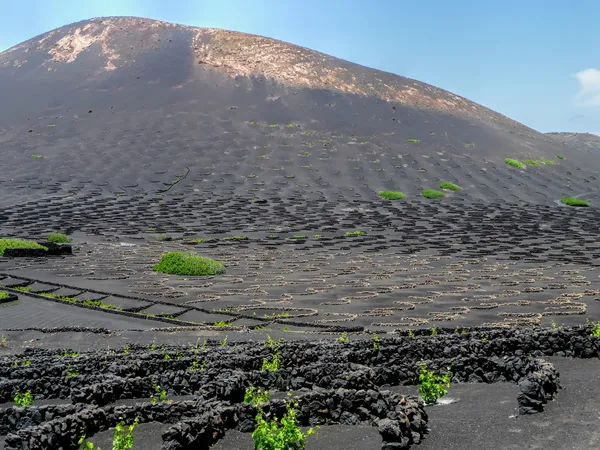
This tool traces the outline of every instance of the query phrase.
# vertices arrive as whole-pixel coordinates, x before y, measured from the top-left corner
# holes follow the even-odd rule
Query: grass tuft
[[[564,160],[566,159],[565,156],[561,155],[557,155],[558,160],[559,159]]]
[[[457,191],[462,189],[461,187],[453,183],[449,182],[443,182],[440,184],[440,188],[442,189],[446,189],[454,191]]]
[[[516,159],[506,158],[505,161],[505,163],[511,166],[521,169],[525,169],[526,167],[526,165]]]
[[[46,251],[49,249],[43,246],[32,240],[20,239],[4,238],[0,238],[0,255],[4,255],[4,251],[7,249],[17,248],[34,249],[41,249]]]
[[[54,243],[68,243],[70,242],[70,238],[64,234],[60,233],[52,233],[54,234],[50,234],[47,238],[48,241]]]
[[[168,252],[162,256],[160,262],[153,267],[153,271],[170,274],[196,276],[223,274],[226,270],[225,266],[220,262],[189,252]]]
[[[524,159],[524,163],[531,166],[540,166],[540,162],[535,160],[530,159],[526,159],[525,161]]]
[[[555,162],[551,160],[543,158],[539,160],[541,161],[540,162],[547,165],[555,165]]]
[[[422,191],[422,196],[429,199],[436,199],[446,197],[446,194],[440,191],[435,190],[431,189],[427,189]]]
[[[379,194],[381,198],[388,200],[395,200],[404,199],[406,195],[402,192],[396,191],[381,191]]]
[[[577,199],[577,198],[566,197],[561,199],[561,203],[562,203],[569,206],[580,207],[586,207],[590,206],[590,202],[586,200]]]

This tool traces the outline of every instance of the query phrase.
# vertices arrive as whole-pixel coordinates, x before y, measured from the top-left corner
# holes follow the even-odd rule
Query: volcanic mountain
[[[0,144],[3,156],[0,180],[6,204],[28,198],[91,191],[101,194],[136,196],[192,192],[259,197],[314,194],[329,196],[351,196],[374,199],[381,190],[403,191],[408,197],[419,198],[422,189],[437,189],[442,181],[454,182],[464,188],[454,198],[520,202],[552,203],[561,196],[585,193],[597,172],[591,169],[598,156],[574,149],[478,104],[428,84],[344,61],[309,49],[268,38],[224,30],[193,27],[134,17],[107,17],[82,21],[50,31],[0,53]],[[507,165],[504,158],[536,161],[523,170]]]

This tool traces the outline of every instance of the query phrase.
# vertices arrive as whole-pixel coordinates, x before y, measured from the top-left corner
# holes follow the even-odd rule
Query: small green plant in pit
[[[0,348],[7,348],[8,346],[8,340],[6,336],[4,335],[3,334],[0,340]]]
[[[515,159],[510,158],[506,158],[505,161],[505,163],[513,167],[515,167],[521,169],[525,169],[526,167],[526,165],[519,161]]]
[[[4,254],[5,249],[40,249],[46,251],[48,250],[48,248],[35,242],[35,241],[23,239],[0,238],[0,256]]]
[[[540,162],[535,160],[529,159],[527,159],[523,161],[526,165],[535,166],[540,166]]]
[[[50,234],[47,238],[48,241],[54,243],[68,243],[70,242],[70,238],[66,235],[61,233],[52,233],[54,234]]]
[[[228,344],[228,336],[224,336],[226,337],[221,341],[220,340],[219,344],[221,347],[226,347]]]
[[[254,405],[261,403],[265,403],[270,401],[270,394],[269,390],[264,390],[261,388],[257,388],[253,386],[246,389],[244,397],[244,403]]]
[[[80,372],[73,368],[69,365],[67,369],[67,376],[72,377],[79,376],[80,374]]]
[[[15,405],[20,407],[29,406],[33,404],[34,400],[33,393],[29,390],[24,393],[20,392],[22,391],[17,391],[16,396],[15,394],[14,401]]]
[[[557,155],[558,160],[559,159],[564,160],[566,159],[565,156],[561,155]]]
[[[313,237],[315,239],[320,239],[322,236],[319,234],[314,234]]]
[[[418,143],[421,141],[417,139],[408,139],[408,142],[411,143]]]
[[[153,267],[153,271],[163,273],[181,275],[197,276],[222,274],[226,272],[225,266],[220,262],[189,252],[168,252],[162,256],[160,262]]]
[[[304,433],[298,424],[297,413],[298,403],[290,399],[286,406],[286,412],[279,422],[276,418],[269,422],[265,419],[263,411],[260,408],[256,417],[257,426],[252,434],[252,438],[254,443],[254,450],[297,450],[305,448],[305,440],[307,436],[311,436],[315,434],[315,428],[310,428]]]
[[[415,336],[415,334],[413,330],[409,330],[408,333],[408,335],[410,338],[414,338]]]
[[[232,322],[219,321],[214,323],[213,326],[218,327],[225,327],[232,326]]]
[[[345,235],[347,237],[355,237],[367,235],[367,233],[366,232],[357,230],[358,231],[346,232]]]
[[[395,200],[404,199],[406,195],[404,193],[397,191],[381,191],[379,194],[380,197],[387,200]]]
[[[154,393],[151,394],[150,403],[155,404],[158,402],[162,403],[167,401],[167,391],[162,389],[161,388],[158,384],[153,384]]]
[[[226,237],[222,240],[227,241],[241,241],[248,240],[248,238],[247,236],[235,235],[236,236],[232,236]]]
[[[432,327],[431,330],[431,336],[438,336],[438,329],[436,327]]]
[[[157,234],[156,237],[158,240],[163,241],[172,241],[173,238],[170,236],[166,234]]]
[[[267,336],[268,342],[264,345],[270,347],[273,351],[271,358],[264,358],[263,363],[261,369],[263,371],[268,371],[275,372],[279,370],[281,363],[279,355],[279,351],[280,341],[275,341],[269,336]]]
[[[38,154],[34,154],[30,155],[30,158],[33,159],[39,159],[43,158],[43,156]]]
[[[554,320],[551,324],[551,326],[553,329],[557,329],[559,330],[563,328],[563,325],[558,325]]]
[[[131,425],[127,425],[123,419],[115,426],[115,431],[113,437],[113,450],[129,450],[133,448],[134,441],[133,434],[134,429],[139,425],[139,417],[137,417]],[[102,450],[91,442],[87,441],[85,433],[83,433],[78,442],[80,450]]]
[[[162,351],[163,355],[163,359],[166,360],[171,360],[171,357],[167,351],[166,348],[163,347]]]
[[[59,358],[68,358],[66,357],[72,358],[80,356],[80,353],[76,351],[64,350],[65,351],[58,355]]]
[[[148,227],[148,230],[151,231],[156,231],[156,227]]]
[[[337,341],[342,344],[347,344],[349,343],[349,339],[347,333],[348,332],[343,332],[341,336],[337,338]]]
[[[266,237],[268,239],[274,240],[277,239],[279,239],[279,236],[272,234],[271,234]]]
[[[8,292],[4,291],[0,291],[0,300],[3,300],[9,298],[10,294]]]
[[[436,403],[438,399],[447,394],[447,388],[450,387],[451,381],[451,368],[449,367],[444,375],[438,375],[433,371],[427,370],[427,367],[425,363],[419,363],[420,370],[419,377],[419,392],[425,404],[429,404]]]
[[[588,318],[587,323],[587,324],[591,326],[592,328],[591,336],[596,338],[600,338],[600,321],[596,322],[590,322]]]
[[[543,158],[539,160],[541,161],[540,162],[547,165],[555,165],[555,162],[551,160]]]
[[[589,207],[590,203],[589,201],[585,200],[578,199],[576,198],[566,197],[559,200],[564,204],[569,206],[580,207]]]
[[[489,340],[489,337],[486,335],[482,337],[481,340],[481,341],[486,342]]]
[[[446,194],[440,191],[435,190],[431,189],[426,189],[422,191],[422,196],[428,199],[435,199],[442,198],[446,197]]]
[[[459,186],[451,182],[443,182],[440,184],[440,188],[454,191],[462,190],[463,189]]]
[[[197,359],[195,360],[194,360],[190,366],[189,371],[192,372],[196,372],[205,370],[206,366],[206,362],[204,361],[203,361],[200,363]]]
[[[373,334],[373,348],[378,351],[381,349],[381,344],[379,336],[375,334],[374,336]]]
[[[123,350],[123,355],[129,355],[130,353],[130,345],[128,344],[127,343]]]

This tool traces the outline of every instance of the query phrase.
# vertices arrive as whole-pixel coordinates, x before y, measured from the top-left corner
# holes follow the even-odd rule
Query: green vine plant
[[[438,375],[432,370],[428,370],[425,363],[422,361],[419,365],[420,369],[419,378],[419,393],[423,401],[426,405],[438,403],[436,402],[448,393],[447,388],[449,388],[451,383],[451,367],[448,367],[446,373],[443,375]]]
[[[153,384],[153,388],[155,392],[151,394],[150,403],[155,404],[158,402],[162,403],[168,401],[167,396],[167,391],[162,389],[161,388],[158,384]]]
[[[252,405],[256,405],[270,401],[270,391],[259,388],[253,386],[246,389],[244,397],[244,403]]]
[[[587,323],[589,325],[591,325],[592,329],[591,336],[596,338],[600,338],[600,321],[596,322],[590,322],[588,318]]]
[[[139,417],[136,417],[133,423],[129,425],[126,424],[123,419],[115,426],[115,431],[113,437],[113,450],[129,450],[133,448],[134,441],[133,432],[135,428],[139,425]],[[100,447],[96,447],[94,443],[88,441],[84,432],[78,442],[80,450],[101,450]]]
[[[273,355],[269,358],[264,358],[261,370],[264,371],[268,371],[275,372],[279,370],[281,364],[279,354],[280,356],[279,347],[282,342],[272,340],[271,336],[267,336],[268,342],[264,345],[270,347],[273,351]]]
[[[34,401],[34,397],[31,391],[29,390],[24,393],[20,392],[22,391],[17,391],[17,392],[14,398],[14,402],[16,406],[23,407],[32,405]]]
[[[341,336],[337,338],[337,340],[339,343],[344,345],[349,343],[349,339],[347,333],[348,332],[343,332]]]
[[[314,435],[316,432],[314,428],[310,428],[305,432],[300,428],[297,418],[297,409],[298,405],[296,401],[290,400],[286,406],[286,412],[279,422],[276,418],[268,422],[264,417],[264,413],[261,408],[256,416],[257,426],[252,434],[252,438],[254,443],[254,450],[297,450],[305,448],[305,437]]]
[[[373,348],[378,351],[381,349],[381,344],[379,336],[376,334],[374,334],[373,337]]]

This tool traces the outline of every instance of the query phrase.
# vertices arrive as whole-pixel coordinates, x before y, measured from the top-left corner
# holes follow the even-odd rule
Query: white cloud
[[[600,107],[600,70],[593,68],[588,68],[573,75],[579,81],[580,89],[576,97],[576,104],[579,106],[596,106]]]

